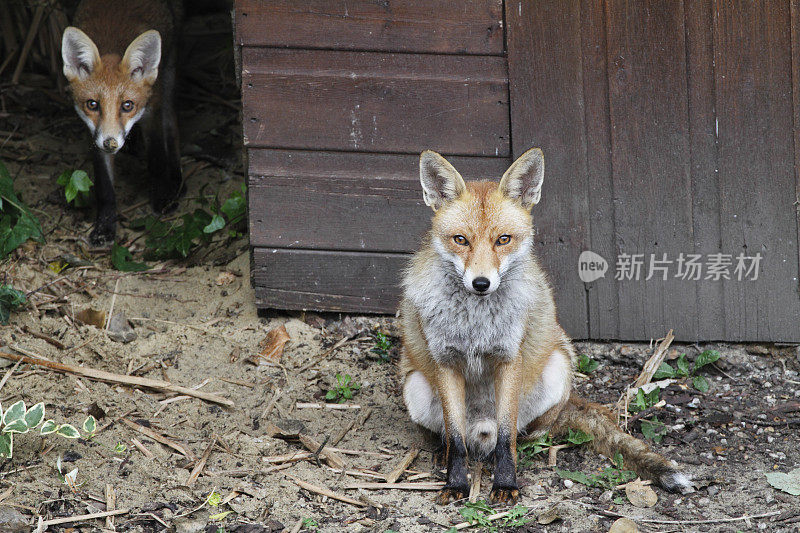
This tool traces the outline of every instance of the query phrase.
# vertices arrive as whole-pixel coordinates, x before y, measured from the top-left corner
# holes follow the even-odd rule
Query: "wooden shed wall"
[[[498,177],[514,157],[533,145],[544,148],[547,168],[542,200],[535,210],[537,249],[555,285],[560,318],[567,331],[576,338],[650,339],[673,327],[681,340],[800,341],[800,288],[798,140],[795,129],[800,117],[798,4],[787,0],[758,2],[575,0],[472,0],[468,2],[236,0],[236,37],[242,60],[243,117],[249,165],[251,235],[258,306],[392,313],[398,298],[399,271],[429,223],[430,211],[421,201],[416,154],[428,147],[444,153],[467,178]],[[668,280],[614,280],[615,260],[620,253],[665,254],[673,261],[681,254],[737,254],[762,255],[758,280],[685,280],[674,277],[675,264]],[[605,277],[586,284],[578,277],[578,255],[592,249],[610,263]]]

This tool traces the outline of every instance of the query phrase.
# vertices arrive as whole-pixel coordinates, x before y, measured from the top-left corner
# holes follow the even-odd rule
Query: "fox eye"
[[[121,107],[122,111],[127,112],[129,112],[133,110],[134,104],[131,100],[127,100],[122,103]]]
[[[468,240],[462,235],[454,235],[453,240],[458,244],[464,246],[468,246],[469,244]]]
[[[497,238],[496,245],[503,245],[508,244],[511,240],[511,236],[509,235],[504,234]]]
[[[99,104],[96,100],[90,99],[86,101],[85,105],[87,109],[91,111],[95,111],[99,109]]]

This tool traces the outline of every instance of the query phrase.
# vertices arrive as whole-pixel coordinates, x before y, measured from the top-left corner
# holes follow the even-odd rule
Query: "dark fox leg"
[[[612,457],[618,452],[622,454],[625,467],[633,470],[644,479],[650,479],[668,491],[686,493],[692,490],[691,481],[678,467],[675,463],[655,452],[644,442],[620,430],[615,423],[611,412],[601,405],[584,400],[573,393],[559,414],[553,427],[554,433],[565,432],[569,429],[579,429],[593,436],[591,445],[594,450],[608,457]],[[543,427],[535,427],[534,429],[546,429]]]
[[[117,216],[114,186],[114,155],[94,148],[93,153],[94,179],[94,186],[96,201],[96,219],[94,228],[90,234],[90,241],[93,246],[101,246],[110,244],[115,238]]]
[[[515,503],[519,496],[519,490],[516,479],[516,456],[517,422],[521,373],[519,366],[520,358],[507,362],[499,363],[495,370],[495,394],[497,414],[497,440],[494,453],[495,459],[494,481],[490,494],[490,503]]]
[[[442,403],[444,418],[445,432],[444,437],[447,462],[447,482],[435,499],[436,503],[444,505],[453,501],[463,499],[469,495],[469,486],[467,478],[467,453],[465,441],[466,418],[465,389],[464,377],[461,373],[449,368],[442,368],[437,378],[437,390]]]

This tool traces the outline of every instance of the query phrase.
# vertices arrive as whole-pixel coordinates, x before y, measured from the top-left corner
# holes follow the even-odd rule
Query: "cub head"
[[[420,177],[425,203],[435,211],[432,226],[432,243],[439,256],[452,263],[466,290],[478,296],[486,296],[494,292],[504,280],[510,280],[521,275],[521,267],[529,258],[533,242],[532,208],[540,199],[544,173],[544,159],[541,149],[533,148],[521,155],[504,174],[499,183],[488,181],[464,182],[460,174],[444,157],[433,151],[422,152],[420,159]]]
[[[131,128],[143,116],[153,85],[156,81],[161,55],[161,36],[156,30],[149,30],[138,36],[128,47],[122,58],[115,54],[100,55],[97,47],[90,37],[78,28],[66,27],[62,40],[63,72],[69,83],[76,111],[89,128],[99,149],[109,153],[115,153],[122,147]]]

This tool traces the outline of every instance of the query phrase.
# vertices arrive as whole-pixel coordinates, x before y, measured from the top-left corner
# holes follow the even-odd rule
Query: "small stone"
[[[128,343],[136,339],[137,335],[124,313],[123,311],[112,316],[111,320],[109,322],[107,333],[109,338],[115,342]]]
[[[603,492],[600,496],[600,500],[604,502],[610,502],[613,496],[613,492],[610,490],[608,490]]]
[[[711,502],[709,498],[705,497],[701,498],[700,498],[697,503],[702,507],[708,506]]]
[[[566,488],[570,488],[573,487],[574,483],[574,482],[568,479],[564,479],[563,483]]]
[[[710,485],[707,490],[708,495],[713,497],[714,496],[718,493],[720,489],[719,486],[715,485]]]
[[[28,522],[28,519],[19,511],[10,507],[2,506],[0,509],[0,531],[11,533],[21,533],[31,531],[31,526]]]

